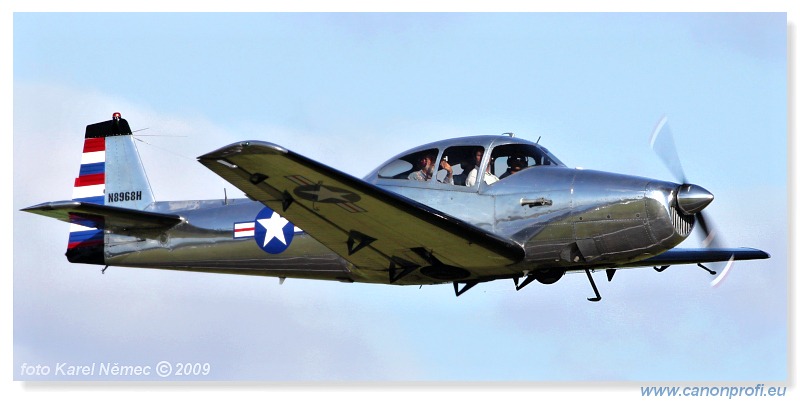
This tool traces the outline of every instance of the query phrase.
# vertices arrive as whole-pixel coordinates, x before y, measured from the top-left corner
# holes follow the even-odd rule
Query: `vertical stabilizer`
[[[94,189],[80,196],[90,198],[85,200],[89,202],[141,210],[155,201],[143,166],[133,140],[131,130],[128,123],[119,113],[115,113],[113,120],[87,125],[85,138],[84,153],[79,177],[76,181],[76,194],[80,188],[78,181],[86,175],[93,179],[86,184]],[[102,193],[96,193],[102,188]],[[101,201],[97,196],[103,196]],[[81,200],[74,196],[74,200]]]
[[[113,114],[112,120],[88,125],[86,129],[80,169],[74,184],[73,200],[88,203],[121,207],[142,210],[155,201],[136,147],[133,141],[131,129],[127,121],[117,112]],[[68,259],[73,262],[103,264],[104,235],[102,229],[73,223],[71,227],[67,255]]]

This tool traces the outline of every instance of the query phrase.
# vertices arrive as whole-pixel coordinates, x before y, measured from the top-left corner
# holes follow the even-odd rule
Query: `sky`
[[[12,377],[16,380],[97,380],[110,378],[22,374],[22,366],[111,364],[210,363],[211,374],[167,380],[305,382],[494,382],[537,385],[601,383],[782,383],[789,379],[789,213],[787,183],[787,15],[782,13],[540,13],[321,13],[291,14],[16,13],[13,17],[13,347]],[[716,198],[706,211],[723,235],[724,245],[756,247],[772,254],[770,260],[738,263],[720,287],[711,288],[709,275],[695,266],[674,266],[660,274],[649,268],[618,272],[611,284],[598,274],[601,303],[588,303],[592,290],[584,275],[569,275],[553,285],[532,284],[517,293],[511,281],[481,284],[456,299],[451,285],[412,287],[278,279],[134,269],[69,264],[64,256],[69,225],[18,210],[45,201],[69,199],[79,164],[84,125],[109,119],[118,110],[137,131],[137,145],[157,200],[214,199],[242,194],[195,161],[195,157],[238,140],[255,139],[272,142],[359,177],[396,154],[419,144],[459,136],[509,132],[544,145],[566,165],[674,180],[648,146],[649,135],[663,114],[668,116],[688,179],[710,190]],[[696,234],[680,246],[699,246]],[[157,376],[116,379],[159,381]]]

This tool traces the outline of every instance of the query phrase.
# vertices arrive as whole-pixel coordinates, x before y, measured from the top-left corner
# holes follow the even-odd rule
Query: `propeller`
[[[668,124],[667,117],[663,116],[659,121],[654,130],[650,138],[650,146],[674,176],[677,179],[682,183],[687,183],[686,174],[685,176],[673,138],[671,130]]]
[[[716,248],[720,246],[721,240],[711,221],[702,211],[713,199],[713,195],[702,187],[689,183],[681,164],[670,127],[666,115],[660,119],[650,138],[650,146],[677,180],[682,184],[679,188],[676,197],[678,206],[682,212],[694,215],[699,228],[704,238],[702,243],[705,248]],[[732,255],[720,275],[711,282],[712,286],[719,285],[731,268],[733,263]]]

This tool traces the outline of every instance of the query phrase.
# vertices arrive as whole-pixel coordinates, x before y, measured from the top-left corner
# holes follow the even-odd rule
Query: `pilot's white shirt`
[[[475,186],[477,179],[477,168],[473,168],[469,173],[466,179],[465,184],[467,186]],[[484,176],[484,181],[489,185],[499,181],[499,178],[487,171]]]

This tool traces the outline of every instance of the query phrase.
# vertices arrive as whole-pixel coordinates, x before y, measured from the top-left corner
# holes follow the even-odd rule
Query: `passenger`
[[[476,184],[478,171],[481,163],[483,153],[483,149],[476,149],[473,155],[472,162],[471,160],[468,164],[472,167],[469,171],[465,169],[465,172],[468,172],[465,182],[465,186],[473,186]]]
[[[524,156],[515,156],[513,155],[508,157],[507,162],[508,168],[506,172],[502,175],[501,175],[499,179],[503,179],[527,167],[528,166],[527,162],[527,158]]]
[[[419,170],[412,172],[408,177],[409,180],[424,181],[430,180],[434,174],[434,165],[437,154],[429,153],[420,157],[419,162]],[[442,182],[448,184],[453,184],[453,172],[452,168],[446,160],[446,158],[439,163],[441,168],[447,171],[447,175]]]
[[[475,150],[475,156],[474,154],[475,164],[475,168],[470,171],[467,177],[466,186],[475,186],[475,184],[478,180],[478,170],[481,165],[481,161],[483,158],[483,150]],[[492,174],[492,160],[486,165],[486,171],[483,175],[483,181],[488,185],[490,185],[500,180],[500,179]]]

